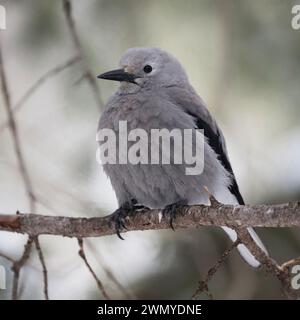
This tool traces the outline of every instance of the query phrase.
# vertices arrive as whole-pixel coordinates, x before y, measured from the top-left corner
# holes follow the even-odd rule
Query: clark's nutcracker
[[[97,78],[119,81],[120,85],[118,89],[109,100],[99,122],[99,129],[109,128],[118,133],[119,128],[118,121],[127,121],[128,130],[140,128],[149,133],[151,129],[204,129],[204,162],[203,173],[196,175],[187,175],[185,170],[187,163],[179,164],[154,164],[108,163],[104,164],[104,169],[110,180],[116,194],[120,207],[114,214],[112,220],[120,237],[120,232],[124,227],[124,218],[129,210],[140,205],[152,208],[163,208],[163,215],[169,215],[171,226],[177,206],[184,204],[209,204],[209,198],[203,187],[206,187],[215,197],[219,202],[227,204],[244,204],[229,160],[223,135],[220,129],[203,102],[190,84],[185,71],[179,62],[170,54],[158,48],[130,48],[122,57],[120,63],[120,69],[101,74]],[[252,266],[257,267],[259,263],[244,245],[240,244],[238,249],[243,258]],[[247,229],[255,242],[267,253],[266,249],[252,228]],[[237,237],[236,232],[227,227],[222,228],[234,242]]]

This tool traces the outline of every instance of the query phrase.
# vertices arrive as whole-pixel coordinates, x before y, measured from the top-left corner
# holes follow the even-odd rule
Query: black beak
[[[120,81],[124,81],[136,84],[135,79],[138,78],[138,77],[132,74],[126,72],[122,69],[119,69],[107,72],[106,72],[97,76],[97,78],[109,80]]]

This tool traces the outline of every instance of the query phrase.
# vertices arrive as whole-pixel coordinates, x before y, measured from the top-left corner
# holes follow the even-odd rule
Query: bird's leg
[[[186,205],[187,205],[187,201],[185,200],[181,200],[174,203],[167,205],[162,211],[163,218],[167,218],[169,219],[170,227],[175,231],[174,229],[173,222],[176,218],[177,211],[179,207]]]
[[[141,204],[138,204],[138,203],[136,199],[132,199],[131,202],[132,207],[134,210],[138,210],[145,209],[150,210],[150,208]]]
[[[124,238],[119,234],[121,233],[123,229],[127,229],[125,225],[125,219],[128,215],[131,212],[135,210],[146,209],[150,209],[145,206],[137,204],[137,200],[133,198],[130,202],[126,202],[121,205],[111,216],[110,220],[109,221],[110,225],[113,225],[116,231],[117,236],[122,240],[124,240]]]

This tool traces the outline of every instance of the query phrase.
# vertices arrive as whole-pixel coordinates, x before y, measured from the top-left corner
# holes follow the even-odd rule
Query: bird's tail
[[[240,251],[239,252],[246,262],[253,267],[258,267],[260,266],[260,262],[253,256],[247,247],[243,244],[239,244],[236,248]],[[254,228],[247,228],[247,229],[250,235],[256,244],[268,255],[268,253],[265,247],[260,239],[256,233],[253,229]],[[222,227],[222,228],[227,234],[233,242],[237,240],[237,236],[236,232],[232,229],[228,227]]]

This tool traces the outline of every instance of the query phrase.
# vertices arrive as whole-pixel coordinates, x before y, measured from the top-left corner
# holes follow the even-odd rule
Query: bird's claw
[[[114,226],[117,236],[122,240],[124,240],[120,233],[123,229],[127,229],[125,225],[125,219],[128,214],[128,210],[123,207],[119,207],[111,216],[109,222],[111,226]]]
[[[127,230],[127,228],[125,224],[125,219],[128,215],[131,212],[135,210],[145,209],[149,209],[148,207],[138,204],[136,200],[134,199],[133,199],[129,202],[125,203],[112,214],[109,222],[111,226],[114,226],[117,235],[121,240],[125,240],[124,239],[121,235],[122,230]]]
[[[180,201],[167,205],[162,211],[162,215],[164,219],[168,218],[169,220],[170,227],[171,227],[174,232],[175,230],[173,225],[173,221],[176,219],[177,211],[177,210],[179,207],[187,204],[187,201],[185,200],[180,200]]]

